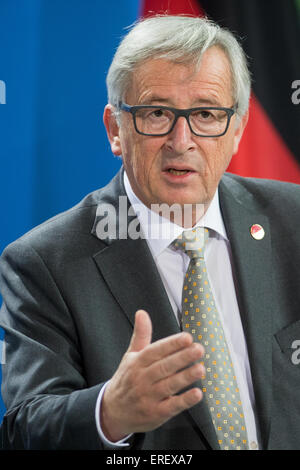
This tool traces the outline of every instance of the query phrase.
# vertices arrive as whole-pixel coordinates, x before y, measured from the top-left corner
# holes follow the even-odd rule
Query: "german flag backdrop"
[[[146,17],[155,14],[187,14],[197,16],[206,16],[236,33],[241,39],[243,47],[249,58],[249,64],[253,79],[249,122],[241,143],[238,154],[233,159],[227,170],[241,175],[268,178],[300,183],[300,26],[300,0],[141,0],[140,16]]]

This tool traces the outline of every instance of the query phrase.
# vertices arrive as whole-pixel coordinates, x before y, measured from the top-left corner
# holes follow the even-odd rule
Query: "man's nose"
[[[179,154],[185,153],[186,151],[194,149],[196,145],[193,139],[193,136],[186,118],[181,115],[177,120],[177,121],[173,129],[167,136],[168,138],[166,144],[167,148],[172,151]]]

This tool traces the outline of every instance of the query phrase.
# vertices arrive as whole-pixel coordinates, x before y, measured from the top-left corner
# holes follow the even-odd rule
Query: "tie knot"
[[[204,248],[206,243],[209,236],[209,232],[207,228],[203,227],[199,227],[189,230],[183,231],[181,235],[175,240],[174,239],[173,245],[176,249],[180,249],[186,253],[190,258],[204,258]]]

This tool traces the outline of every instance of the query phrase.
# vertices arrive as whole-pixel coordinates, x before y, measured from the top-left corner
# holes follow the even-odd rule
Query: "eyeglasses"
[[[187,109],[180,109],[164,106],[141,105],[131,106],[125,103],[120,103],[120,109],[132,114],[136,132],[143,135],[150,136],[163,136],[169,134],[173,129],[179,117],[185,117],[192,133],[201,137],[219,137],[225,134],[229,126],[231,118],[235,113],[237,108],[237,104],[231,108],[219,107],[199,107]]]

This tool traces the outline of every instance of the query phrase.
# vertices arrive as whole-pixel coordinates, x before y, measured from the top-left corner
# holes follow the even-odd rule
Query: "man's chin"
[[[207,195],[205,191],[199,193],[199,187],[198,189],[198,193],[190,191],[180,194],[180,191],[168,191],[161,196],[160,200],[164,203],[170,205],[170,206],[174,204],[184,207],[185,206],[195,206],[199,204],[206,204],[208,199]]]
[[[194,225],[204,215],[207,205],[201,202],[201,197],[197,200],[193,197],[186,197],[182,198],[175,195],[173,198],[170,194],[164,197],[162,195],[159,200],[161,202],[151,203],[150,209],[157,213],[161,216],[167,219],[180,226],[190,227]]]

